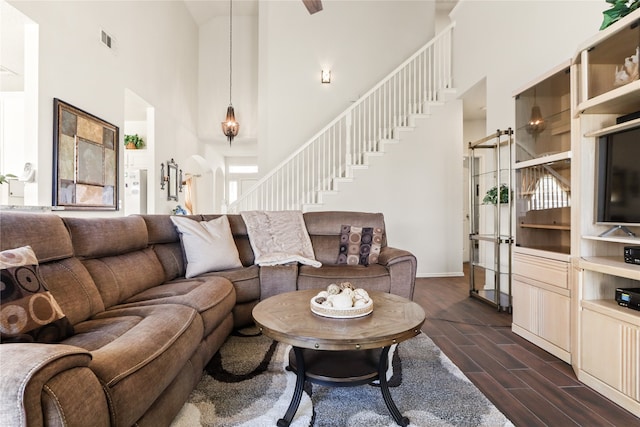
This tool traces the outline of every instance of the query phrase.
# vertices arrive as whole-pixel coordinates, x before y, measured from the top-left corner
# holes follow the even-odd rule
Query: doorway
[[[125,89],[124,99],[125,99],[123,136],[137,134],[145,141],[140,149],[124,149],[124,190],[123,205],[124,215],[139,214],[151,214],[156,213],[155,200],[157,186],[154,186],[156,173],[155,160],[155,110],[153,106],[131,90]]]
[[[470,238],[469,240],[470,226],[471,204],[473,199],[477,204],[477,196],[472,198],[472,189],[470,187],[469,159],[467,155],[468,151],[468,143],[480,139],[486,135],[487,122],[486,111],[486,79],[482,79],[460,96],[463,102],[463,153],[465,153],[463,160],[463,209],[463,253],[462,255],[464,262],[468,262],[470,254]],[[474,159],[476,169],[478,166],[478,158]]]

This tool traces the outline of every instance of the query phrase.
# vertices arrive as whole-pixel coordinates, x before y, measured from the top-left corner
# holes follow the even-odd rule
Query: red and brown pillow
[[[358,265],[365,265],[374,264],[378,262],[384,230],[378,227],[360,227],[348,225],[342,225],[341,230],[340,243],[340,247],[337,264]]]
[[[0,252],[0,341],[4,343],[13,342],[28,342],[51,343],[58,342],[73,334],[73,328],[53,296],[47,288],[38,270],[38,261],[31,247],[27,246]]]

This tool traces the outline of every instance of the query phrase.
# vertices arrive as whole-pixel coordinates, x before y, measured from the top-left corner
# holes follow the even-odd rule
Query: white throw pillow
[[[200,222],[180,216],[172,216],[171,219],[181,236],[181,240],[187,263],[185,278],[191,278],[204,273],[242,267],[237,248],[235,244],[228,219],[225,215],[209,221]]]

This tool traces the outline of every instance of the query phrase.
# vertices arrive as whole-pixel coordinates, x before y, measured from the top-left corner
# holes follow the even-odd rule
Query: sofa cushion
[[[0,250],[10,249],[30,245],[41,264],[74,256],[74,251],[69,234],[61,218],[55,214],[11,212],[0,212]]]
[[[93,278],[102,298],[105,308],[108,308],[122,302],[136,294],[164,282],[165,273],[153,249],[149,248],[119,255],[85,260],[82,262]]]
[[[100,313],[93,318],[75,326],[76,334],[62,343],[76,346],[90,351],[93,356],[89,366],[102,383],[110,403],[113,418],[112,425],[132,426],[147,410],[169,385],[187,362],[203,339],[203,328],[202,321],[193,308],[176,304],[160,304],[140,307],[129,307],[110,310]]]
[[[154,244],[151,246],[162,266],[165,273],[165,281],[170,281],[176,278],[185,276],[186,272],[186,264],[182,247],[182,243],[178,242]]]
[[[46,282],[49,289],[56,299],[69,320],[74,325],[89,318],[94,315],[105,310],[104,304],[95,282],[85,267],[78,258],[73,257],[56,261],[40,264],[40,273]]]
[[[30,246],[27,246],[0,252],[0,275],[2,284],[0,302],[0,342],[30,342],[51,343],[58,342],[73,334],[73,329],[54,297],[49,291],[39,272],[37,258]]]
[[[231,313],[236,301],[234,287],[230,281],[222,277],[206,277],[170,282],[148,289],[127,299],[124,303],[112,308],[116,309],[131,306],[140,306],[164,304],[176,304],[185,305],[194,309],[201,315],[204,325],[204,335],[207,336],[220,325],[227,315]]]
[[[232,236],[228,219],[224,216],[207,221],[195,221],[191,219],[172,215],[171,220],[179,232],[184,252],[187,261],[185,277],[191,278],[206,272],[242,267],[237,249]]]
[[[347,225],[341,226],[340,244],[340,248],[336,264],[361,265],[367,265],[378,262],[384,232],[381,228],[373,227],[362,227]]]
[[[260,269],[256,264],[254,266],[208,273],[201,276],[202,278],[216,276],[223,277],[231,281],[235,289],[237,303],[241,303],[259,300],[260,296],[260,290],[261,286],[259,277],[260,273]]]
[[[368,291],[371,290],[385,292],[390,292],[391,286],[391,278],[388,269],[382,265],[378,264],[372,264],[368,266],[357,265],[353,266],[349,265],[325,265],[319,268],[314,268],[306,266],[300,266],[297,284],[298,290],[315,289],[324,289],[328,284],[349,281],[356,287],[362,288]]]
[[[146,225],[142,218],[133,216],[113,218],[77,218],[67,217],[63,218],[71,236],[75,255],[82,259],[118,255],[146,248],[148,244],[148,235]]]

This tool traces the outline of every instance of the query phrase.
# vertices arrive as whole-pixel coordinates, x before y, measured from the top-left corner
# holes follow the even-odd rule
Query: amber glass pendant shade
[[[227,109],[225,120],[221,124],[223,133],[228,139],[230,144],[234,137],[238,134],[239,128],[239,124],[236,120],[234,110],[232,105],[229,105]]]

